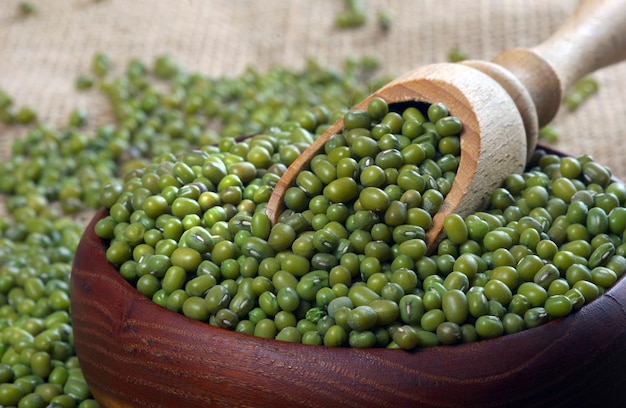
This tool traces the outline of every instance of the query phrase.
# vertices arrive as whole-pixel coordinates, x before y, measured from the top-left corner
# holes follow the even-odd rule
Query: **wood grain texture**
[[[236,333],[197,322],[158,306],[137,292],[105,259],[105,245],[93,232],[94,223],[107,213],[102,209],[92,221],[79,245],[71,277],[71,303],[75,345],[82,369],[93,394],[103,407],[336,407],[522,407],[623,406],[626,396],[626,282],[623,278],[610,291],[572,315],[517,334],[470,344],[438,347],[410,352],[399,350],[332,348],[279,342]]]

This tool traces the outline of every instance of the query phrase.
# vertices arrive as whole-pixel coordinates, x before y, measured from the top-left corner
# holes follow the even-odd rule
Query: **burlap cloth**
[[[121,67],[133,56],[149,62],[155,55],[169,53],[188,69],[214,75],[240,73],[248,64],[264,69],[275,63],[300,68],[309,57],[332,67],[340,67],[347,56],[375,55],[381,59],[383,73],[397,75],[420,65],[446,61],[450,50],[458,46],[474,59],[490,59],[503,49],[520,46],[529,47],[538,44],[557,28],[577,4],[577,0],[428,0],[414,1],[364,0],[368,17],[366,24],[360,28],[339,30],[333,21],[344,5],[341,0],[231,0],[31,0],[38,11],[29,17],[19,16],[18,7],[21,0],[0,0],[0,87],[13,96],[17,105],[29,105],[35,108],[43,120],[58,125],[66,123],[70,111],[77,106],[88,107],[93,124],[105,123],[112,120],[105,101],[95,93],[81,94],[74,89],[74,80],[79,74],[86,73],[95,52],[104,51]],[[572,154],[592,154],[598,161],[610,166],[616,176],[626,179],[626,163],[623,159],[622,135],[626,117],[626,64],[619,64],[594,73],[600,84],[599,92],[573,114],[562,110],[553,123],[561,138],[555,147]],[[9,158],[11,141],[24,133],[24,129],[0,126],[0,160]],[[379,11],[387,11],[392,17],[391,30],[386,34],[378,27],[376,16]]]

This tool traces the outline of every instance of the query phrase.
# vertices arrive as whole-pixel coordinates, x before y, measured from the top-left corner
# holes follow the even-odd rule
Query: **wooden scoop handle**
[[[564,92],[579,79],[592,72],[626,59],[626,0],[586,0],[581,2],[560,28],[541,44],[529,49],[509,49],[494,57],[493,62],[507,69],[521,82],[529,93],[535,106],[539,127],[544,126],[552,120],[560,107]]]

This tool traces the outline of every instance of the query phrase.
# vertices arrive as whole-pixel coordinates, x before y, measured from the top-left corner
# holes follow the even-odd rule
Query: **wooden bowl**
[[[93,394],[103,407],[332,407],[407,407],[537,407],[622,406],[626,400],[626,281],[622,279],[602,296],[569,316],[523,332],[469,344],[442,346],[410,352],[400,350],[335,348],[288,343],[260,338],[213,327],[160,307],[136,291],[105,258],[105,244],[94,232],[95,223],[107,214],[105,209],[99,211],[88,226],[77,250],[71,277],[71,305],[75,346],[83,372]]]

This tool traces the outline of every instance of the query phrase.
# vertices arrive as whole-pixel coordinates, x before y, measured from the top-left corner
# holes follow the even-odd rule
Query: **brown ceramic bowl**
[[[334,348],[287,343],[259,338],[214,327],[162,308],[135,290],[105,258],[105,243],[94,234],[95,223],[107,213],[101,209],[90,223],[78,247],[71,278],[71,303],[75,346],[83,372],[94,396],[104,407],[370,407],[591,407],[624,406],[626,402],[626,281],[622,279],[602,296],[569,316],[520,333],[469,344],[442,346],[410,352],[401,350]]]

